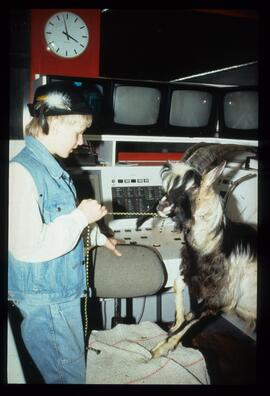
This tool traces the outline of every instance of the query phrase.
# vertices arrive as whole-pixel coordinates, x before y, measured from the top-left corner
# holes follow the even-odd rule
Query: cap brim
[[[44,116],[49,116],[68,115],[91,115],[93,114],[90,109],[89,109],[85,107],[79,107],[76,109],[74,109],[71,111],[63,109],[50,109],[42,114],[44,114]],[[28,108],[31,116],[34,117],[39,117],[39,111],[38,111],[35,109],[33,104],[28,104]]]

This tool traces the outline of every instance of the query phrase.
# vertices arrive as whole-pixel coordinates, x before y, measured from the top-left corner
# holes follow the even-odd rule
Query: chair
[[[150,246],[135,244],[137,245],[126,245],[117,245],[117,249],[122,253],[122,257],[117,257],[110,251],[104,247],[93,247],[90,251],[90,264],[89,278],[93,296],[99,298],[114,298],[114,316],[112,319],[112,327],[119,323],[137,323],[132,316],[132,298],[153,295],[159,293],[164,286],[167,280],[167,272],[161,256],[157,249]],[[121,299],[127,299],[127,318],[121,318]],[[157,306],[157,317],[161,316],[161,300]]]
[[[166,331],[162,329],[159,322],[145,321],[133,324],[121,317],[119,304],[122,298],[129,300],[135,297],[149,296],[155,294],[161,299],[161,291],[167,281],[167,274],[165,266],[159,253],[156,249],[149,246],[135,244],[137,245],[118,245],[117,249],[122,253],[121,257],[114,256],[111,251],[103,247],[95,247],[90,250],[90,258],[92,274],[88,273],[92,284],[92,293],[98,298],[115,298],[115,316],[112,321],[112,328],[108,330],[92,331],[88,342],[86,366],[86,384],[156,384],[210,384],[204,360],[200,352],[194,349],[184,347],[180,344],[173,352],[173,356],[151,359],[151,350],[158,342],[167,337]]]

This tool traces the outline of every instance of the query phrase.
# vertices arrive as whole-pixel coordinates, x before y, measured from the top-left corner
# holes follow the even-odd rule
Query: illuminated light
[[[242,67],[251,65],[256,64],[259,62],[257,61],[253,61],[246,63],[222,68],[197,74],[184,77],[172,80],[170,81],[173,82],[180,81],[196,77],[199,77],[212,74],[215,73],[230,70],[240,68]]]

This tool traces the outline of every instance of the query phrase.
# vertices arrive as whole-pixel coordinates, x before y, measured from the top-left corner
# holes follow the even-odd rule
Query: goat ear
[[[204,181],[208,187],[212,185],[218,178],[222,173],[226,165],[226,161],[223,161],[222,163],[207,173],[204,178]]]

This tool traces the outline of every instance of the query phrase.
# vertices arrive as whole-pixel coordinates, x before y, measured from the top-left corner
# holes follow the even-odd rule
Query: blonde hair
[[[78,130],[81,130],[90,127],[92,123],[92,115],[91,115],[70,114],[70,115],[47,116],[47,121],[50,127],[51,122],[55,119],[61,120],[60,121],[64,124],[73,125],[78,124]],[[31,136],[36,137],[41,134],[44,134],[38,118],[37,117],[33,117],[31,121],[26,125],[24,133],[25,136]]]

